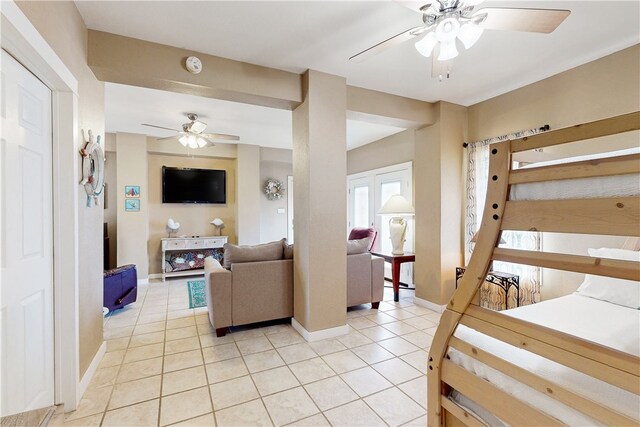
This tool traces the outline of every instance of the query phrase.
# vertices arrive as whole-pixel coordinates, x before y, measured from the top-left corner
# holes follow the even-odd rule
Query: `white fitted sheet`
[[[510,187],[510,200],[544,200],[567,199],[612,197],[626,197],[640,195],[640,174],[628,174],[612,176],[584,178],[516,184]],[[640,153],[640,146],[634,148],[593,155],[580,156],[531,164],[522,168],[532,168],[604,158]]]
[[[583,338],[636,356],[640,356],[640,311],[591,298],[575,294],[540,303],[504,311],[505,314]],[[640,396],[631,393],[529,352],[500,341],[460,324],[454,335],[459,338],[527,370],[611,408],[634,419],[638,419],[640,412]],[[483,378],[509,394],[516,396],[568,425],[599,425],[598,422],[462,353],[450,348],[448,353],[452,362]],[[453,395],[454,400],[458,401],[481,417],[483,411],[473,407],[468,400]],[[485,419],[489,424],[496,424],[495,420]]]

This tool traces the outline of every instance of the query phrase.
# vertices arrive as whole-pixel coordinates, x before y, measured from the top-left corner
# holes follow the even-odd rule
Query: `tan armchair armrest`
[[[226,328],[232,325],[232,273],[222,267],[218,261],[210,257],[205,259],[205,288],[208,312],[211,325],[215,328],[218,336],[224,335],[223,331],[226,332]]]

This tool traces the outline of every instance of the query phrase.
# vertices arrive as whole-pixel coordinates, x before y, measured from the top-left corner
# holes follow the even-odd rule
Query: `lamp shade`
[[[209,223],[215,226],[218,227],[219,227],[225,224],[224,223],[220,218],[216,218]]]
[[[383,215],[414,215],[415,213],[414,208],[410,202],[405,199],[402,195],[397,194],[390,197],[387,201],[377,213]]]

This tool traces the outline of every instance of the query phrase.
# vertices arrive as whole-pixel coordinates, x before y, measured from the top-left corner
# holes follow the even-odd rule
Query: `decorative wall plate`
[[[80,185],[83,185],[87,194],[87,207],[99,204],[99,198],[104,188],[104,166],[105,162],[104,153],[100,144],[100,137],[99,135],[94,143],[93,138],[93,132],[89,130],[85,147],[80,150],[80,154],[82,157],[82,170],[83,178],[80,182]],[[83,130],[83,138],[86,138]]]

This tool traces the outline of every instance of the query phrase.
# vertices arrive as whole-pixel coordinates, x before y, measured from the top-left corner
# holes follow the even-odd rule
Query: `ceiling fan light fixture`
[[[454,17],[447,17],[437,24],[435,31],[435,35],[440,42],[443,43],[454,41],[458,35],[460,30],[460,22]]]
[[[464,2],[465,6],[476,6],[484,2],[484,0],[465,0]]]
[[[438,57],[438,61],[446,61],[454,58],[458,55],[458,51],[456,47],[455,40],[447,42],[440,44],[440,51]]]
[[[202,148],[206,146],[207,145],[207,141],[206,141],[202,138],[201,137],[197,137],[197,144],[199,148]]]
[[[188,139],[187,135],[183,135],[177,140],[185,147],[186,147],[188,143]]]
[[[202,132],[206,129],[207,126],[206,123],[204,123],[199,121],[195,121],[191,124],[190,131],[196,134],[198,134]]]
[[[433,31],[431,31],[422,38],[417,42],[415,44],[417,51],[422,55],[426,57],[430,57],[435,47],[438,43],[437,37]]]
[[[484,29],[481,27],[470,22],[461,26],[458,37],[464,45],[466,49],[470,49],[479,39],[483,33]]]

